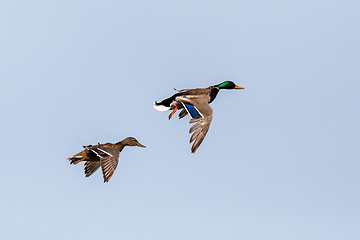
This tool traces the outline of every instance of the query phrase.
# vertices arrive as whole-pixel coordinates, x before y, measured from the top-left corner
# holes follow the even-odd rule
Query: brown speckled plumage
[[[72,157],[67,159],[71,162],[69,163],[75,165],[80,162],[85,161],[84,168],[86,178],[90,176],[95,172],[101,167],[102,169],[104,182],[108,182],[112,176],[117,166],[120,153],[125,146],[131,146],[146,147],[139,143],[134,137],[129,137],[115,144],[109,143],[94,145],[83,146],[85,149]]]

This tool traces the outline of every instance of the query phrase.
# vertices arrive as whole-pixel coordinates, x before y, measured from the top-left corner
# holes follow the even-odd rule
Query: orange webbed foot
[[[174,114],[178,109],[178,104],[173,110],[169,116],[169,121],[171,119]]]

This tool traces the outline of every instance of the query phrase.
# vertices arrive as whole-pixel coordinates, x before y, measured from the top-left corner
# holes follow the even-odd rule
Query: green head
[[[214,86],[220,89],[244,89],[243,87],[237,86],[234,82],[230,81],[225,81],[221,83]]]

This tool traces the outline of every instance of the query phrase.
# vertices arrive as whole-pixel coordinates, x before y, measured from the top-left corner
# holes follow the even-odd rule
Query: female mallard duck
[[[213,114],[213,109],[209,104],[215,99],[220,89],[244,89],[243,87],[239,87],[231,81],[226,81],[219,84],[205,88],[188,89],[178,90],[173,88],[179,92],[160,102],[154,102],[154,108],[160,111],[172,110],[169,116],[169,120],[177,110],[184,108],[179,114],[179,119],[189,114],[191,119],[189,123],[196,123],[190,128],[189,133],[194,132],[190,139],[191,144],[195,139],[190,152],[195,153],[205,137],[209,129],[212,120]]]
[[[67,159],[71,162],[69,163],[75,165],[82,161],[86,161],[84,165],[85,176],[88,177],[98,170],[101,165],[103,174],[104,182],[108,182],[112,176],[118,164],[119,155],[125,146],[131,146],[146,147],[139,143],[136,139],[132,137],[128,137],[121,141],[114,144],[109,143],[94,145],[82,146],[86,149],[76,154],[72,157]]]

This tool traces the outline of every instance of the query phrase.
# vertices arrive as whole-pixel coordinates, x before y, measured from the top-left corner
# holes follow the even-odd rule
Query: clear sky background
[[[0,132],[1,136],[0,213],[0,239],[124,239],[135,240],[234,239],[259,240],[360,239],[360,95],[360,1],[299,1],[162,1],[158,0],[148,1],[3,1],[0,5]],[[188,118],[167,120],[168,112],[157,112],[152,106],[154,101],[163,99],[175,93],[173,89],[205,87],[225,81],[232,80],[246,90],[222,90],[212,104],[214,116],[209,133],[195,155],[190,153]],[[121,154],[118,168],[109,183],[104,184],[100,170],[88,179],[84,177],[82,165],[69,165],[67,158],[82,150],[83,145],[118,141],[132,135],[148,148],[127,147]]]

